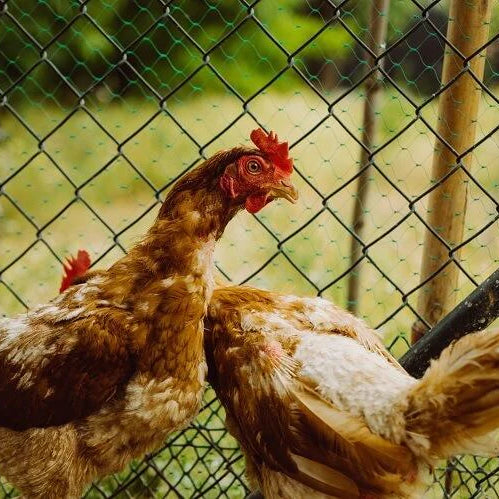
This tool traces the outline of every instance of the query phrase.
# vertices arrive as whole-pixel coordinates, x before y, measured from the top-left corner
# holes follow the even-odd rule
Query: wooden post
[[[381,87],[381,76],[378,70],[370,75],[365,84],[365,94],[363,118],[363,127],[362,142],[368,150],[361,149],[359,169],[363,169],[370,159],[370,155],[368,151],[372,150],[375,143],[377,124],[375,115],[378,105],[378,97]],[[372,36],[368,39],[367,44],[374,54],[379,55],[385,45],[388,20],[388,13],[390,0],[372,0],[369,25],[369,31]],[[370,166],[362,172],[357,181],[357,192],[354,202],[354,208],[352,229],[361,240],[364,232],[364,216],[369,184]],[[358,308],[358,298],[360,274],[360,265],[349,274],[347,306],[352,313],[356,313]],[[362,248],[353,236],[351,240],[350,259],[352,264],[360,257]],[[374,59],[368,52],[367,59],[372,66],[376,63]]]
[[[476,123],[481,93],[480,87],[466,71],[440,95],[437,129],[432,169],[432,182],[438,182],[456,165],[457,157],[439,138],[443,139],[460,155],[474,144]],[[427,223],[452,249],[462,241],[466,210],[467,188],[466,177],[462,170],[458,169],[438,187],[430,193],[428,202]],[[482,47],[488,40],[491,11],[491,0],[451,0],[447,33],[447,40],[467,58]],[[418,298],[418,312],[430,325],[434,325],[455,306],[459,272],[458,267],[451,263],[421,288]],[[421,283],[449,260],[449,249],[428,230],[425,236],[421,273]],[[465,66],[464,60],[446,45],[442,74],[442,84],[445,85],[459,74]],[[485,57],[481,52],[469,62],[469,68],[479,80],[483,78]],[[427,329],[421,321],[415,321],[412,330],[412,342],[417,341]],[[461,162],[469,169],[471,165],[471,155],[466,155]]]

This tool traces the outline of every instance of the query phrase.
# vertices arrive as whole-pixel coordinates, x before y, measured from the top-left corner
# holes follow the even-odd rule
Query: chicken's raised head
[[[277,135],[273,131],[268,134],[261,129],[256,129],[251,133],[250,137],[257,149],[241,149],[241,153],[235,160],[225,167],[219,181],[221,189],[235,202],[243,203],[248,212],[255,213],[275,198],[284,198],[295,203],[299,196],[290,179],[293,169],[293,162],[289,155],[288,142],[279,142]]]
[[[224,231],[219,229],[223,226],[242,208],[252,213],[256,213],[275,198],[285,198],[292,202],[297,200],[298,194],[290,179],[293,169],[293,161],[288,155],[288,146],[286,142],[280,142],[273,132],[267,134],[261,129],[255,129],[250,136],[256,147],[245,147],[239,146],[218,152],[181,177],[170,190],[159,212],[159,219],[182,220],[193,220],[191,215],[194,211],[206,216],[200,218],[199,224],[211,225],[206,219],[207,214],[218,214],[218,236]]]

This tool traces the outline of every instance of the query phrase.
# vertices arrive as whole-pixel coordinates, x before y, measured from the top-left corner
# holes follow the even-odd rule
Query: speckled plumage
[[[217,154],[180,179],[167,195],[155,223],[140,243],[108,270],[90,272],[81,284],[74,285],[49,304],[37,307],[23,315],[0,321],[0,474],[30,498],[59,499],[79,497],[85,484],[96,477],[120,470],[132,459],[160,446],[168,434],[185,426],[199,411],[205,380],[206,366],[203,350],[203,320],[214,285],[213,272],[213,247],[229,221],[252,195],[269,201],[281,195],[295,200],[297,194],[285,175],[273,173],[276,169],[258,149],[237,148]],[[249,160],[263,165],[264,181],[244,169]],[[234,189],[227,193],[219,179],[228,172]]]
[[[393,498],[422,498],[430,467],[438,460],[457,453],[482,451],[497,452],[497,447],[489,441],[484,448],[481,438],[499,426],[499,332],[472,335],[458,342],[443,353],[420,381],[410,377],[389,354],[375,332],[362,321],[324,299],[287,296],[250,288],[235,287],[215,289],[208,311],[205,344],[210,380],[226,410],[228,428],[239,441],[246,457],[247,470],[252,486],[261,490],[266,498],[305,499],[332,497]]]

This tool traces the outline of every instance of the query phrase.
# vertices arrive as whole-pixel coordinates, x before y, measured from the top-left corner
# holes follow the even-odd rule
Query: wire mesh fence
[[[393,0],[389,2],[310,0],[229,0],[123,1],[8,0],[0,2],[0,312],[9,316],[51,298],[58,288],[62,258],[82,248],[89,250],[98,266],[107,266],[126,251],[152,221],[164,192],[186,170],[219,149],[247,142],[255,124],[276,131],[290,142],[301,199],[297,206],[271,206],[255,217],[241,216],[231,224],[216,251],[220,279],[301,294],[320,294],[355,310],[372,326],[381,329],[392,352],[399,357],[409,346],[411,325],[418,319],[427,324],[416,301],[424,284],[456,267],[460,280],[446,292],[457,300],[467,294],[498,266],[499,120],[499,7],[493,4],[488,36],[472,54],[464,55],[446,36],[450,2],[443,0]],[[245,497],[244,463],[235,441],[225,432],[222,413],[212,391],[207,391],[205,407],[193,426],[169,439],[164,448],[118,474],[92,485],[85,497]],[[436,471],[435,497],[499,497],[499,461],[462,455]],[[440,135],[438,98],[464,78],[471,78],[480,95],[472,145],[459,152]],[[466,211],[453,213],[447,221],[465,217],[462,241],[446,241],[438,228],[428,223],[430,193],[458,171],[468,193]],[[446,258],[432,274],[423,278],[420,271],[425,235],[429,231],[446,248]],[[441,144],[452,149],[454,159],[444,178],[431,177],[435,146]],[[461,65],[452,80],[442,83],[442,64],[446,51],[456,57]],[[377,129],[366,134],[364,105],[367,97]],[[372,29],[373,16],[385,21],[386,36],[375,36]],[[353,302],[347,285],[354,274],[359,276],[359,290]],[[361,196],[362,232],[351,215]],[[0,496],[17,497],[15,490],[0,480]],[[474,69],[474,60],[486,63],[483,80]],[[377,86],[377,105],[369,101],[372,82]],[[465,1],[469,9],[482,8],[487,2]],[[450,135],[463,133],[447,123]],[[357,188],[361,177],[367,197]]]

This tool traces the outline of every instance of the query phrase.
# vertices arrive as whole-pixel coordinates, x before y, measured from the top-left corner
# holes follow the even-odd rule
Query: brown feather
[[[412,459],[411,454],[408,448],[391,442],[371,432],[364,422],[344,411],[340,411],[314,391],[303,384],[299,384],[292,390],[293,396],[304,414],[310,419],[311,423],[318,426],[320,430],[325,436],[338,437],[344,441],[341,446],[346,458],[350,462],[358,461],[357,466],[366,470],[368,462],[375,463],[377,470],[372,473],[376,474],[379,469],[385,468],[387,472],[404,474],[409,472]],[[340,446],[331,444],[332,448]]]
[[[298,481],[314,489],[330,495],[340,497],[346,499],[352,499],[360,497],[360,493],[358,488],[354,481],[342,473],[327,466],[302,456],[291,453],[292,460],[297,464],[298,471],[293,477]]]
[[[469,335],[459,340],[446,349],[437,360],[433,361],[421,381],[409,394],[409,404],[406,414],[408,438],[408,444],[430,461],[435,459],[449,457],[457,453],[496,454],[498,450],[497,440],[490,438],[482,438],[499,427],[499,330],[482,332]]]
[[[247,287],[216,289],[209,307],[205,347],[209,368],[209,377],[230,418],[232,432],[240,442],[248,458],[254,476],[259,476],[260,462],[317,491],[337,497],[356,496],[360,487],[374,492],[397,490],[405,476],[416,473],[416,465],[409,449],[389,441],[371,432],[363,421],[335,407],[316,393],[298,374],[300,367],[292,358],[301,331],[313,330],[321,334],[338,334],[354,338],[367,349],[385,357],[390,363],[400,367],[385,350],[378,338],[361,322],[346,313],[340,317],[342,325],[321,327],[310,323],[306,306],[301,300]],[[260,324],[261,330],[242,330],[243,317],[266,313],[276,314],[297,331],[298,337],[277,336],[264,322]],[[273,355],[275,341],[280,343],[281,352]],[[332,315],[338,310],[331,304]],[[342,491],[338,488],[340,483],[346,488]],[[347,326],[351,319],[354,327]]]
[[[94,318],[81,320],[68,331],[66,325],[53,326],[49,333],[47,326],[33,324],[33,334],[25,338],[27,348],[48,352],[43,357],[32,362],[20,364],[9,359],[9,352],[0,351],[0,400],[0,426],[6,427],[19,431],[32,427],[55,426],[82,418],[96,411],[109,399],[120,395],[135,369],[134,355],[126,348],[126,344],[120,338],[119,318],[108,316],[105,321]],[[25,376],[29,379],[29,383],[21,384],[12,381],[21,379]],[[71,337],[72,348],[66,347]],[[40,334],[45,330],[46,336]]]
[[[217,154],[181,178],[168,193],[155,222],[143,239],[109,269],[90,273],[49,304],[33,308],[25,315],[0,321],[0,473],[28,497],[60,498],[80,496],[83,486],[94,478],[120,470],[132,459],[160,446],[169,434],[185,426],[199,411],[205,380],[205,365],[203,349],[203,320],[214,285],[213,247],[229,221],[245,204],[245,197],[281,186],[282,175],[273,178],[274,167],[266,159],[266,181],[254,179],[237,198],[227,195],[220,182],[222,173],[246,155],[265,156],[257,149],[235,148]],[[241,167],[233,181],[244,179],[245,170]],[[71,268],[66,284],[81,271]]]

